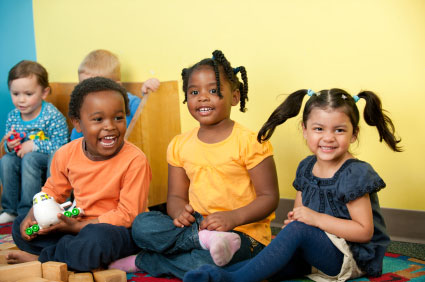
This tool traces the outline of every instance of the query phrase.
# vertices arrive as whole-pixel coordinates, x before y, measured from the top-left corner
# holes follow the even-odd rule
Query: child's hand
[[[68,233],[75,234],[79,232],[83,226],[82,222],[75,218],[70,218],[61,213],[56,214],[60,220],[60,222],[47,228],[42,229],[37,233],[40,235],[44,235],[52,232],[56,232],[58,231],[64,233]]]
[[[302,206],[294,208],[293,213],[293,220],[296,220],[312,226],[318,227],[318,219],[319,213],[304,206]]]
[[[20,229],[21,237],[25,240],[30,241],[36,237],[37,235],[37,233],[33,233],[32,235],[27,235],[25,230],[33,225],[37,224],[32,212],[29,212],[25,218],[23,220],[20,225]]]
[[[34,142],[31,140],[29,140],[22,143],[21,149],[17,152],[17,156],[21,158],[26,154],[30,152],[32,152],[34,146]]]
[[[236,222],[233,217],[234,213],[232,212],[226,211],[228,212],[217,212],[209,215],[201,222],[200,227],[201,231],[203,229],[218,231],[224,231],[224,232],[232,230],[237,226]]]
[[[288,211],[287,218],[288,219],[284,220],[284,225],[282,226],[282,230],[287,225],[292,222],[294,221],[294,211],[290,211],[289,213]]]
[[[11,141],[8,140],[10,136],[14,133],[13,130],[13,126],[12,128],[3,138],[5,141],[6,139],[6,144],[9,150],[10,151],[11,151],[17,146],[21,143],[19,139],[15,139]]]
[[[155,78],[151,78],[147,80],[143,83],[141,90],[142,94],[143,95],[147,94],[150,92],[154,92],[159,88],[160,84],[159,80]]]
[[[174,225],[177,227],[183,228],[185,226],[191,226],[192,223],[195,222],[195,219],[193,215],[192,215],[194,212],[194,210],[191,205],[187,204],[186,204],[184,208],[177,218],[176,216],[176,218],[173,221]]]

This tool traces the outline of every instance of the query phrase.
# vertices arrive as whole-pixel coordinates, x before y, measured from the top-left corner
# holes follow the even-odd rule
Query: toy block
[[[116,269],[112,269],[108,270],[98,271],[93,273],[94,279],[97,282],[125,282],[127,281],[126,272]]]
[[[50,280],[53,280],[67,282],[68,280],[68,274],[67,265],[66,263],[51,261],[49,261],[42,264],[42,272],[43,278]]]
[[[8,253],[13,251],[15,250],[0,250],[0,265],[3,264],[7,264],[7,262],[6,257]]]
[[[87,272],[83,273],[74,273],[69,276],[68,277],[68,282],[93,282],[93,275],[90,273]]]
[[[29,277],[21,279],[20,279],[15,282],[52,282],[49,280],[44,278],[38,277]]]
[[[0,282],[13,281],[14,281],[25,278],[32,277],[37,277],[41,278],[42,276],[41,262],[37,261],[31,261],[33,262],[28,262],[24,263],[8,265],[0,267]]]
[[[19,250],[19,248],[13,243],[2,243],[4,244],[0,244],[0,250],[9,250],[7,249],[15,250]]]

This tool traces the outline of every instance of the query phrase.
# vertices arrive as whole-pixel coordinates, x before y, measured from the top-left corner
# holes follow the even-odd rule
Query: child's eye
[[[35,93],[26,92],[25,94],[28,96],[31,96]]]
[[[194,90],[190,92],[191,95],[195,95],[199,94],[199,91],[195,90]]]
[[[20,94],[16,92],[13,92],[12,95],[14,96],[18,96]]]
[[[114,118],[119,121],[119,120],[123,120],[125,118],[122,116],[118,116]]]
[[[319,132],[323,130],[324,129],[320,127],[316,127],[312,129],[315,131],[318,131]]]
[[[336,129],[336,133],[341,133],[345,132],[345,129],[339,128],[341,129]]]
[[[210,92],[212,94],[216,94],[217,93],[217,89],[211,89]]]
[[[101,122],[102,120],[102,118],[101,117],[98,117],[91,119],[96,122]]]

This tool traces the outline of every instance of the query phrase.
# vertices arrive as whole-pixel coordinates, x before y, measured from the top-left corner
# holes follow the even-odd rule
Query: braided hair
[[[223,97],[220,90],[220,83],[219,72],[222,68],[224,76],[229,80],[231,87],[232,92],[237,89],[240,91],[240,111],[245,113],[246,109],[245,105],[248,98],[248,82],[246,70],[244,66],[240,66],[236,68],[232,68],[231,64],[220,50],[216,50],[212,53],[214,57],[210,58],[204,59],[189,68],[184,68],[181,73],[183,81],[183,89],[185,96],[183,103],[187,102],[187,94],[188,82],[191,75],[194,71],[204,66],[211,66],[214,70],[216,79],[218,96],[221,98]],[[237,75],[240,71],[241,75],[242,81],[241,83]]]

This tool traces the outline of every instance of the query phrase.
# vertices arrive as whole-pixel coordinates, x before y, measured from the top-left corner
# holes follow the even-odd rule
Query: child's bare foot
[[[8,253],[6,257],[6,260],[8,264],[14,264],[28,262],[32,261],[36,261],[38,260],[38,256],[24,251],[18,250],[17,251],[13,251]]]

